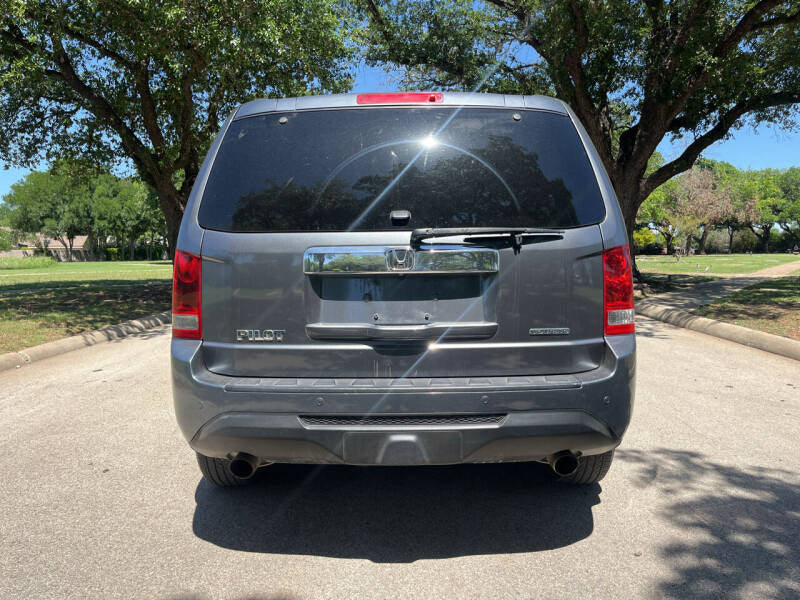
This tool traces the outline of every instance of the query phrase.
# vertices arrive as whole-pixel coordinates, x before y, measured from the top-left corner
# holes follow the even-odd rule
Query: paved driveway
[[[800,365],[793,361],[642,318],[639,324],[640,345],[637,405],[633,423],[608,477],[600,484],[580,490],[552,483],[548,470],[538,465],[485,465],[428,468],[272,467],[253,488],[218,491],[201,480],[192,454],[179,435],[172,416],[167,369],[168,329],[155,330],[120,342],[96,346],[0,375],[0,598],[433,598],[466,597],[478,598],[785,597],[800,597]]]

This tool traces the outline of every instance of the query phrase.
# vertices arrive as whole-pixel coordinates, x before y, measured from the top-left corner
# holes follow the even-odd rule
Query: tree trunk
[[[643,279],[637,265],[635,248],[633,242],[633,235],[636,225],[636,211],[633,211],[632,217],[629,219],[627,215],[623,212],[627,234],[628,243],[632,264],[632,272],[635,279],[641,282]]]
[[[67,262],[72,262],[72,256],[74,241],[74,237],[68,237],[67,239],[68,243],[67,254]]]
[[[65,262],[69,262],[70,258],[70,249],[68,243],[68,239],[59,235],[54,238],[63,245],[64,251],[63,257]],[[53,252],[57,256],[60,254],[56,251]],[[47,249],[47,243],[44,248]]]
[[[769,243],[772,225],[766,226],[761,226],[761,232],[757,231],[751,224],[750,228],[753,233],[760,241],[761,249],[764,253],[769,253]]]
[[[661,233],[665,240],[666,250],[668,255],[672,255],[674,252],[674,235]]]
[[[136,238],[132,238],[129,242],[129,261],[133,261],[135,257],[134,255]]]
[[[703,255],[701,254],[705,254],[705,247],[709,232],[709,228],[704,225],[702,233],[698,241],[697,253]]]
[[[169,177],[160,181],[156,187],[156,191],[158,196],[160,205],[166,221],[168,250],[169,257],[173,259],[176,248],[178,235],[183,214],[188,198],[189,190],[177,190]]]
[[[627,202],[625,204],[621,198],[620,201],[620,207],[622,210],[629,244],[631,247],[631,252],[633,252],[633,246],[632,242],[636,224],[636,219],[638,211],[638,203],[634,206]]]
[[[729,240],[727,252],[729,254],[733,253],[732,252],[732,245],[735,232],[735,229],[730,226],[726,229],[728,229],[728,234]]]

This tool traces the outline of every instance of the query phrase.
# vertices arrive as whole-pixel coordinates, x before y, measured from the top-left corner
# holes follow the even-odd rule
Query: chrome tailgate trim
[[[496,273],[499,267],[499,252],[495,249],[461,245],[439,245],[415,250],[409,247],[362,246],[313,247],[306,250],[303,259],[303,267],[305,275],[369,275],[392,274],[467,274]]]

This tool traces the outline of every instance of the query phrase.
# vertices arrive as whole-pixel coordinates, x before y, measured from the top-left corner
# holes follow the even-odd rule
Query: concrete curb
[[[703,317],[696,316],[686,311],[659,304],[655,302],[644,301],[636,305],[637,314],[720,338],[800,361],[800,342],[787,338]]]
[[[167,311],[128,321],[102,329],[84,333],[42,344],[21,350],[0,355],[0,372],[18,367],[47,358],[82,348],[123,338],[133,334],[142,332],[171,322],[171,312]]]

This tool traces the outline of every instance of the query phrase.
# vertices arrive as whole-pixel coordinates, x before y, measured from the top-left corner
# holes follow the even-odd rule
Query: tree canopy
[[[163,238],[166,234],[165,223],[152,189],[135,178],[121,178],[107,171],[94,169],[86,171],[84,165],[59,160],[46,172],[34,171],[12,186],[10,193],[4,196],[2,205],[10,227],[20,234],[42,234],[48,238],[58,240],[66,249],[67,260],[71,260],[73,241],[78,235],[88,235],[88,246],[101,255],[105,252],[107,241],[112,237],[123,253],[128,248],[132,259],[135,242],[148,233],[151,248],[156,237]]]
[[[796,49],[800,26],[799,0],[649,0],[645,2],[591,2],[587,0],[394,0],[388,3],[360,0],[361,15],[370,26],[364,37],[371,63],[403,69],[405,82],[410,87],[491,91],[520,94],[544,93],[566,100],[585,126],[615,186],[630,234],[640,205],[657,187],[690,167],[705,148],[746,124],[766,121],[787,127],[795,126],[800,95],[800,52]],[[692,140],[680,155],[648,173],[648,162],[662,139],[688,135]]]
[[[749,229],[757,239],[762,251],[768,251],[775,228],[779,227],[790,246],[800,241],[800,168],[795,167],[788,169],[739,170],[729,163],[702,159],[689,171],[657,188],[644,202],[639,211],[638,220],[639,226],[653,228],[662,235],[670,253],[677,238],[685,240],[687,247],[697,240],[697,251],[703,253],[709,231],[716,228],[727,230],[729,249],[736,230]]]
[[[170,242],[174,243],[185,204],[204,155],[223,120],[238,103],[257,97],[345,91],[351,83],[347,59],[351,54],[335,0],[169,0],[158,2],[138,2],[134,0],[88,0],[80,2],[61,2],[57,0],[0,0],[0,159],[13,164],[28,166],[66,156],[85,156],[102,163],[115,160],[130,161],[143,181],[155,189],[168,224]]]
[[[12,190],[5,198],[5,202],[10,208],[10,221],[13,228],[26,233],[41,233],[48,237],[58,240],[67,250],[67,259],[71,261],[72,242],[85,226],[85,205],[80,184],[69,176],[55,171],[48,173],[34,171],[12,186]]]

